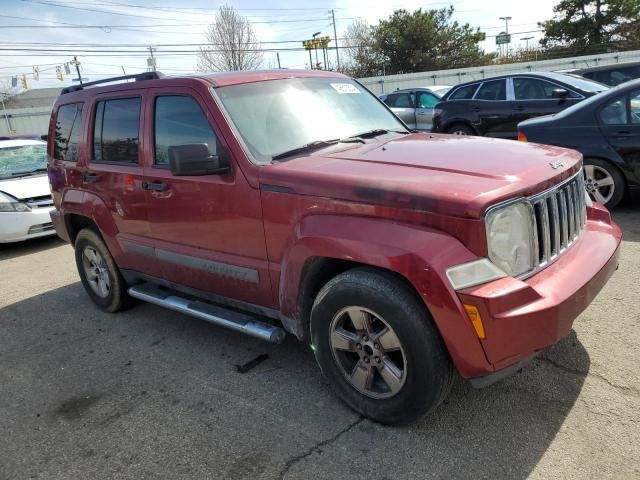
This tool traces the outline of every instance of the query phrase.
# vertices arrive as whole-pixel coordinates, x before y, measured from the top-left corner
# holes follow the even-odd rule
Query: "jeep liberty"
[[[500,140],[411,132],[381,101],[356,81],[334,72],[278,70],[219,73],[187,77],[166,77],[154,72],[69,87],[63,90],[54,104],[48,138],[48,168],[55,209],[50,213],[58,235],[75,247],[77,268],[86,292],[99,308],[112,313],[127,307],[133,297],[275,343],[288,333],[309,344],[327,381],[344,402],[362,415],[386,424],[406,423],[434,409],[445,398],[457,374],[477,386],[485,386],[517,370],[541,350],[561,340],[617,268],[621,232],[603,206],[591,202],[585,192],[580,153],[562,148]]]

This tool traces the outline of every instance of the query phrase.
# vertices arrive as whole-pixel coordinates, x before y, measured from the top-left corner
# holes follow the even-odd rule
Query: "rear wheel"
[[[83,285],[86,291],[96,305],[103,310],[109,312],[115,312],[127,307],[131,302],[126,292],[127,286],[103,240],[93,229],[85,228],[78,233],[75,243],[75,254],[77,267]]]
[[[370,268],[358,268],[339,275],[326,284],[315,299],[311,315],[311,336],[318,364],[337,395],[354,410],[376,421],[388,424],[406,423],[423,415],[435,408],[448,394],[453,379],[454,369],[442,340],[428,312],[413,292],[393,275]]]
[[[584,172],[586,189],[592,199],[604,205],[609,209],[612,209],[618,205],[624,196],[625,187],[624,178],[618,169],[612,164],[604,160],[591,158],[585,159],[583,168]]]
[[[469,136],[475,135],[475,132],[469,126],[462,124],[454,124],[454,125],[450,127],[447,131],[447,133],[454,135]]]

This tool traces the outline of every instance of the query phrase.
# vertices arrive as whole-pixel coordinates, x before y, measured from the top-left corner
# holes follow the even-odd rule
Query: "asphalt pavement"
[[[300,479],[405,479],[640,478],[640,208],[631,205],[613,213],[625,233],[620,268],[590,307],[577,319],[572,333],[514,376],[486,389],[476,390],[460,379],[449,398],[433,415],[402,428],[382,426],[362,418],[343,405],[325,385],[309,348],[290,337],[283,345],[273,345],[141,302],[129,311],[113,315],[102,313],[92,304],[79,282],[71,248],[54,237],[0,248],[0,479]],[[237,367],[265,353],[269,357],[246,373],[239,373]]]

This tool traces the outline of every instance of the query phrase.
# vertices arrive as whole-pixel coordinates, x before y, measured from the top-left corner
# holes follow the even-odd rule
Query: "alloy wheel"
[[[584,165],[585,185],[587,191],[593,199],[602,204],[606,204],[613,197],[615,189],[615,184],[614,179],[610,173],[605,169],[596,165]]]
[[[379,315],[372,311],[362,307],[355,306],[342,309],[334,317],[330,326],[330,344],[334,358],[345,377],[352,386],[364,395],[378,399],[390,398],[399,393],[405,383],[407,375],[407,366],[406,355],[396,334],[389,324]]]
[[[82,262],[84,271],[87,281],[95,294],[102,298],[108,297],[111,287],[109,272],[103,257],[93,246],[86,246],[83,251],[82,258]]]

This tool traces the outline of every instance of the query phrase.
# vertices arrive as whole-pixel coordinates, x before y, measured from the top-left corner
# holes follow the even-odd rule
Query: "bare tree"
[[[220,8],[211,25],[207,29],[206,38],[208,45],[200,48],[199,57],[197,68],[201,71],[221,71],[258,69],[262,66],[264,53],[250,22],[237,13],[233,6],[225,5]]]
[[[381,61],[374,48],[374,29],[368,25],[366,21],[361,18],[357,18],[352,24],[348,26],[344,34],[346,44],[342,46],[342,50],[346,56],[342,70],[356,77],[363,77],[375,75],[382,73],[379,67]]]

